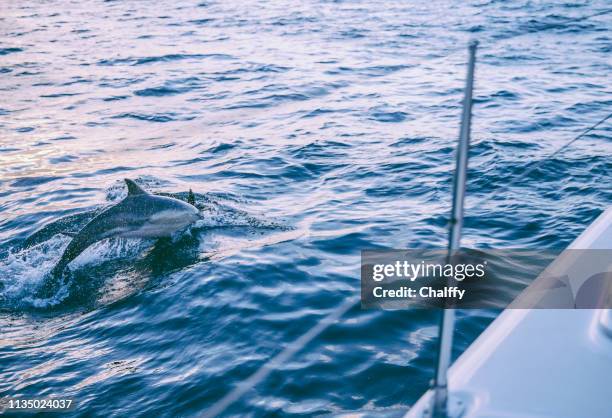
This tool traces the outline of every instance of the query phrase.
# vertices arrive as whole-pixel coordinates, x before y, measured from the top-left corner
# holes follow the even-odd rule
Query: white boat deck
[[[554,418],[612,418],[612,311],[608,309],[506,309],[459,358],[449,370],[449,397],[450,417],[475,418],[547,417]],[[612,249],[612,207],[597,218],[568,248],[573,249]],[[431,392],[427,391],[407,414],[405,418],[422,418],[429,407]],[[609,266],[612,259],[597,261]]]

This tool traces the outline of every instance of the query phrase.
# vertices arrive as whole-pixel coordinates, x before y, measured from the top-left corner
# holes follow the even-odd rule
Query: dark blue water
[[[309,1],[301,2],[163,1],[153,2],[3,2],[0,25],[0,396],[74,397],[78,406],[69,416],[196,416],[344,301],[358,295],[360,249],[445,246],[454,150],[457,135],[468,39],[481,40],[477,67],[473,132],[464,244],[473,247],[562,249],[612,202],[610,125],[606,123],[511,187],[501,189],[524,170],[610,112],[611,24],[608,1],[547,5],[531,2],[421,2]],[[433,371],[437,315],[434,311],[359,311],[356,307],[228,410],[226,416],[313,416],[354,411],[391,413],[408,409],[425,389]],[[108,240],[90,248],[72,264],[74,292],[47,300],[36,299],[34,292],[71,238],[57,232],[76,230],[85,219],[121,197],[124,177],[134,178],[151,191],[169,193],[196,192],[206,219],[172,242]],[[495,311],[460,311],[455,350],[461,353],[495,316]]]

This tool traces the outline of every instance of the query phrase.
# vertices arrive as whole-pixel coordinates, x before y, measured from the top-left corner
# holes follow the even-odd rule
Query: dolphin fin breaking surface
[[[128,196],[130,196],[142,194],[148,194],[148,192],[147,192],[138,185],[132,180],[126,178],[124,180],[126,184],[128,191]]]

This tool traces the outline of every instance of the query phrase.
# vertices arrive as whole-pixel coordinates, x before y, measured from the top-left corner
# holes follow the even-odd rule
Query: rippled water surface
[[[517,183],[503,189],[516,176],[610,112],[611,35],[612,14],[608,2],[545,5],[537,2],[373,2],[357,1],[195,2],[163,1],[1,2],[0,17],[0,396],[70,396],[77,400],[76,416],[196,416],[357,291],[360,249],[444,246],[468,39],[480,39],[464,244],[473,247],[520,248],[562,248],[612,202],[610,123],[604,124]],[[228,416],[311,416],[357,411],[391,413],[408,409],[427,386],[433,370],[437,313],[426,311],[379,312],[354,309],[226,411]],[[71,239],[67,236],[103,208],[122,197],[124,177],[134,178],[151,192],[184,194],[192,188],[205,218],[186,233],[165,241],[112,240],[93,245],[72,264],[71,291],[52,300],[37,299],[35,291]],[[461,353],[495,316],[495,312],[461,311],[455,349]]]

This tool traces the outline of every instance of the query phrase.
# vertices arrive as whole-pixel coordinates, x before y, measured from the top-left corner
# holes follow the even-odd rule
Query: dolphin
[[[158,238],[169,237],[175,232],[185,228],[199,218],[199,211],[194,205],[174,198],[154,195],[147,192],[130,179],[125,179],[128,191],[128,195],[119,203],[105,210],[90,221],[75,235],[63,253],[62,257],[52,270],[50,275],[56,280],[60,278],[68,264],[80,255],[89,246],[104,239],[113,237],[136,238]]]

